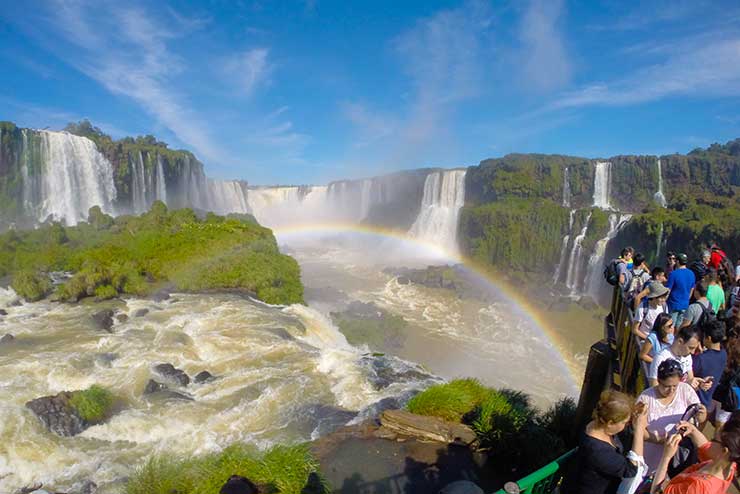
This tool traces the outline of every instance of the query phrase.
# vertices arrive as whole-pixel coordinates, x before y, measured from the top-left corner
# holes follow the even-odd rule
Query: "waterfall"
[[[235,180],[225,180],[207,179],[206,198],[207,196],[207,209],[212,212],[221,215],[232,213],[246,214],[251,212],[248,200],[248,192],[246,182]]]
[[[569,179],[569,168],[566,166],[564,170],[563,191],[563,199],[562,204],[564,207],[571,208],[571,193]]]
[[[360,220],[364,219],[368,216],[372,202],[372,197],[371,197],[373,186],[373,179],[366,179],[362,181],[361,190],[360,213]]]
[[[617,214],[610,214],[609,219],[609,229],[605,237],[597,241],[592,254],[589,259],[586,277],[584,285],[587,292],[595,296],[600,291],[603,286],[602,274],[605,263],[605,256],[607,245],[627,223],[632,216],[629,214],[623,214],[618,216]]]
[[[595,163],[594,187],[593,200],[593,206],[601,209],[610,210],[611,169],[611,163],[599,161]]]
[[[570,289],[572,295],[575,295],[577,290],[577,283],[580,276],[581,266],[580,268],[581,262],[582,249],[581,245],[586,235],[591,217],[591,212],[589,212],[582,229],[578,236],[574,239],[569,258],[568,270],[566,278],[566,287]]]
[[[464,205],[465,185],[465,178],[466,170],[449,170],[451,171],[432,172],[425,179],[421,210],[416,220],[410,229],[409,234],[414,237],[426,240],[452,253],[457,253],[457,227],[460,208]]]
[[[663,192],[663,184],[662,173],[661,160],[659,159],[657,160],[658,178],[658,191],[654,195],[654,199],[660,206],[664,208],[667,206],[667,202]]]
[[[156,193],[156,199],[161,201],[167,204],[166,184],[161,156],[162,155],[157,154],[157,169],[156,182],[157,186]]]
[[[131,164],[132,168],[132,206],[135,214],[140,214],[147,211],[149,205],[147,199],[147,185],[146,172],[143,161],[142,153],[139,151],[137,155],[137,159]]]
[[[664,231],[664,226],[662,220],[659,225],[659,228],[657,236],[657,240],[655,258],[655,265],[659,264],[661,258],[660,255],[662,246]]]
[[[561,249],[561,253],[559,262],[553,277],[553,283],[556,284],[559,280],[561,276],[562,271],[567,255],[567,248],[572,232],[573,225],[574,221],[574,217],[576,210],[572,209],[569,215],[569,221],[568,232],[563,238]]]
[[[24,146],[21,169],[23,180],[23,202],[27,212],[39,221],[43,221],[50,216],[59,221],[63,220],[69,225],[74,225],[87,218],[89,208],[98,204],[105,213],[113,214],[113,203],[116,197],[112,165],[97,149],[92,140],[64,132],[36,131],[37,139],[32,139],[25,130],[22,137]]]

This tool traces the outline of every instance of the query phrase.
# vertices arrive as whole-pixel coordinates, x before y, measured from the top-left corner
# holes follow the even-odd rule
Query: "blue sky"
[[[254,184],[318,183],[424,166],[459,167],[511,152],[543,152],[605,158],[617,154],[686,152],[693,148],[740,137],[740,4],[736,1],[575,1],[359,2],[311,0],[292,2],[241,1],[162,2],[52,1],[0,2],[0,119],[35,128],[62,128],[66,122],[87,118],[115,137],[152,133],[174,146],[192,150],[204,163],[210,177],[245,179]]]

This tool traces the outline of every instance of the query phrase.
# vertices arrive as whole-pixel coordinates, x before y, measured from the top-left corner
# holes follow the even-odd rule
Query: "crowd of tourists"
[[[581,438],[576,463],[567,493],[617,493],[654,492],[695,494],[727,492],[735,478],[736,462],[740,461],[740,258],[733,264],[720,246],[713,244],[695,261],[690,263],[687,254],[668,252],[665,266],[649,269],[643,255],[626,246],[604,273],[614,272],[614,281],[630,311],[632,330],[640,346],[639,357],[646,370],[648,387],[636,398],[617,391],[604,391]],[[630,448],[624,448],[622,441],[629,441]]]

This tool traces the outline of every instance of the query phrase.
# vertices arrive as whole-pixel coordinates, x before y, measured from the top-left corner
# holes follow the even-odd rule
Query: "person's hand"
[[[657,444],[661,444],[665,442],[668,433],[662,432],[660,430],[648,431],[648,438],[649,442],[652,442]]]
[[[640,402],[635,405],[634,410],[632,416],[632,425],[635,430],[645,430],[647,427],[648,418],[647,417],[647,407],[644,402]]]
[[[678,450],[679,444],[681,442],[682,438],[681,434],[672,434],[667,440],[664,447],[663,454],[663,458],[670,458],[674,456]]]
[[[691,379],[693,380],[689,383],[694,390],[698,389],[704,382],[703,378],[695,377]]]
[[[712,386],[712,381],[710,380],[704,379],[702,383],[699,385],[700,389],[704,391],[708,391]]]
[[[706,421],[707,419],[707,409],[703,404],[699,404],[698,408],[698,412],[696,416],[699,423],[700,422],[701,423]]]
[[[692,434],[698,430],[691,422],[685,421],[680,421],[677,425],[677,429],[680,434],[685,437]]]

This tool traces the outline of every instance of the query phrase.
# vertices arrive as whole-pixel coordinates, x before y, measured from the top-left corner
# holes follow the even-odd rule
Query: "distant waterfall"
[[[576,210],[572,209],[569,215],[569,219],[568,234],[565,235],[562,242],[560,259],[553,277],[553,284],[557,283],[560,279],[561,275],[567,256],[567,248],[572,232],[573,225],[574,221],[574,217]]]
[[[466,170],[451,170],[430,173],[425,180],[421,211],[409,231],[411,236],[429,241],[441,247],[450,252],[457,252],[457,230],[459,211],[464,204]]]
[[[22,151],[23,202],[27,212],[39,221],[43,221],[50,216],[57,220],[63,220],[69,225],[74,225],[87,218],[89,208],[98,204],[105,213],[114,213],[113,206],[116,196],[112,165],[97,149],[92,140],[64,132],[34,131],[38,140],[38,149],[24,129],[23,135],[24,147]],[[34,158],[39,158],[40,166],[33,164]],[[38,157],[31,156],[35,151],[39,153]]]
[[[207,187],[206,194],[207,198],[208,210],[220,215],[225,215],[231,213],[237,213],[244,214],[252,212],[248,203],[248,194],[246,182],[234,180],[223,180],[207,179]]]
[[[667,206],[667,202],[663,192],[663,184],[662,173],[661,160],[659,159],[657,160],[658,180],[658,191],[654,195],[654,199],[660,206],[664,208]]]
[[[620,230],[624,227],[631,217],[631,214],[616,215],[618,214],[610,214],[609,219],[609,229],[606,236],[596,242],[593,253],[589,258],[586,277],[584,285],[586,291],[594,296],[600,291],[604,283],[602,278],[603,270],[605,263],[605,254],[608,242],[614,238]]]
[[[141,152],[137,153],[137,158],[132,164],[132,206],[135,214],[140,214],[148,210],[146,173]]]
[[[655,263],[657,266],[660,262],[661,258],[660,254],[663,246],[664,226],[663,222],[661,220],[659,227],[657,237],[656,248],[655,259]]]
[[[567,208],[571,208],[571,192],[569,178],[569,169],[567,166],[564,168],[563,191],[563,198],[562,205]]]
[[[157,158],[157,171],[156,180],[157,188],[156,199],[161,201],[166,204],[167,200],[166,183],[163,169],[162,158],[158,153]]]
[[[568,270],[566,278],[566,287],[570,289],[572,295],[576,295],[578,282],[581,273],[582,243],[587,233],[589,224],[591,217],[591,213],[590,211],[578,236],[575,237],[571,250],[569,258]]]
[[[593,206],[601,209],[610,210],[611,208],[610,202],[611,182],[611,162],[599,162],[601,161],[595,163],[594,187],[593,200]]]

